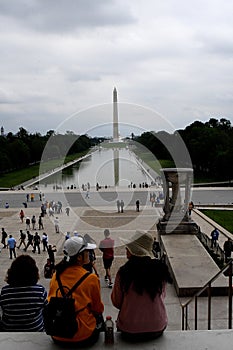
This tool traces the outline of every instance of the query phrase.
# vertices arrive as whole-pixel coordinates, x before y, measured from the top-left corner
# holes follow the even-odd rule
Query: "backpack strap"
[[[73,286],[68,292],[69,293],[65,293],[64,289],[61,282],[60,277],[58,273],[56,273],[56,278],[58,282],[59,288],[63,297],[65,298],[69,297],[76,288],[89,276],[90,272],[88,272],[84,274]]]

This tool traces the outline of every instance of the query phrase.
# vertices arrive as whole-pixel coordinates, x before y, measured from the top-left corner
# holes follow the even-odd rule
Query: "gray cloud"
[[[21,125],[30,131],[44,131],[56,128],[61,122],[74,113],[92,106],[111,102],[113,86],[118,88],[119,102],[127,102],[148,107],[163,115],[177,128],[182,128],[194,120],[207,120],[211,117],[226,117],[232,120],[233,101],[232,97],[233,85],[232,79],[233,71],[232,51],[233,25],[231,17],[233,10],[233,3],[226,0],[219,1],[203,0],[188,1],[180,0],[168,0],[164,2],[152,0],[81,0],[1,0],[0,5],[0,43],[1,47],[0,64],[1,85],[0,90],[0,115],[5,130],[16,131]],[[84,132],[95,125],[111,121],[111,112],[103,114],[93,115],[78,120],[78,132]],[[150,117],[142,119],[135,114],[135,124],[150,130],[160,128],[162,124]],[[119,117],[122,122],[133,122],[129,110],[123,110]]]
[[[90,0],[28,0],[14,1],[2,0],[0,3],[0,13],[8,17],[13,18],[22,25],[33,28],[35,30],[46,32],[47,31],[55,33],[68,32],[80,28],[88,28],[131,24],[135,19],[127,6],[120,6],[116,0],[100,0],[96,1]]]

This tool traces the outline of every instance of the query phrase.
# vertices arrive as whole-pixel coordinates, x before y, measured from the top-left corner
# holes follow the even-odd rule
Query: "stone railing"
[[[104,333],[101,333],[100,337],[97,343],[91,347],[96,350],[111,349],[117,349],[122,350],[126,349],[133,350],[137,349],[144,350],[182,350],[186,349],[199,350],[209,349],[214,350],[227,350],[231,349],[231,344],[233,344],[233,334],[232,330],[220,330],[216,331],[191,331],[187,332],[181,331],[165,331],[161,337],[155,340],[142,343],[129,343],[122,340],[119,333],[115,333],[115,341],[113,345],[104,345]],[[16,333],[2,332],[0,335],[0,348],[6,350],[51,350],[62,349],[62,347],[54,344],[51,338],[44,333]],[[73,350],[76,348],[71,345],[68,349]]]

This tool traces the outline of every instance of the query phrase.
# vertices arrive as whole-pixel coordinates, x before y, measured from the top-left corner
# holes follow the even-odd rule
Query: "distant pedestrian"
[[[211,248],[216,247],[217,247],[217,244],[219,236],[219,232],[217,228],[213,228],[215,229],[211,232]]]
[[[49,245],[48,248],[48,252],[47,250],[49,258],[52,266],[53,269],[55,265],[55,254],[54,254],[57,250],[55,245],[51,246],[53,245]]]
[[[156,199],[156,195],[153,191],[153,194],[150,194],[150,199],[152,208],[155,204]]]
[[[35,199],[34,193],[31,193],[30,198],[31,202],[34,202],[34,197]]]
[[[43,251],[47,251],[48,249],[48,237],[47,233],[43,232],[42,239]]]
[[[233,246],[232,241],[229,237],[224,243],[223,247],[225,256],[225,263],[227,263],[231,258],[231,253],[233,249]]]
[[[118,213],[120,213],[120,209],[121,205],[120,204],[120,200],[117,200],[117,207]]]
[[[139,200],[136,200],[136,211],[139,212],[140,202]]]
[[[107,228],[106,230],[105,228],[104,233],[105,238],[101,241],[100,240],[99,249],[102,251],[103,255],[103,261],[105,272],[105,280],[108,284],[108,288],[112,288],[113,283],[112,282],[110,270],[114,259],[114,241],[110,236],[110,232]]]
[[[7,201],[5,204],[5,208],[8,209],[9,207],[9,203]]]
[[[25,248],[24,249],[25,253],[26,252],[29,246],[33,246],[32,247],[34,250],[33,241],[33,235],[29,232],[31,231],[27,231],[27,244]]]
[[[9,254],[10,254],[9,258],[12,259],[13,255],[15,259],[16,257],[16,252],[15,250],[16,246],[16,242],[15,238],[11,235],[10,234],[8,239],[7,243],[8,241]]]
[[[21,208],[20,212],[19,216],[20,216],[21,223],[23,223],[23,222],[25,215],[23,210]]]
[[[43,220],[42,221],[42,216],[40,215],[38,220],[39,230],[44,229]]]
[[[67,216],[69,216],[70,210],[69,206],[68,208],[67,206],[65,210]]]
[[[46,203],[42,203],[41,208],[41,215],[43,218],[46,214],[46,212],[47,208]]]
[[[124,211],[124,202],[122,199],[120,203],[121,213],[125,212]]]
[[[4,228],[2,228],[2,234],[1,243],[3,244],[3,248],[6,248],[7,246],[6,240],[7,238],[7,234]]]
[[[60,214],[62,213],[62,203],[63,202],[59,201],[57,203],[57,213]]]
[[[192,212],[192,211],[194,208],[194,204],[191,200],[188,205],[188,213],[190,217]]]
[[[85,198],[89,199],[90,197],[90,192],[87,188],[86,193],[86,194]]]
[[[32,225],[32,229],[35,230],[36,229],[35,224],[36,226],[36,219],[35,215],[33,215],[31,221]]]
[[[54,211],[52,207],[50,205],[49,210],[49,216],[54,216]]]
[[[22,231],[24,230],[20,230],[19,243],[18,248],[17,246],[18,250],[21,246],[22,245],[24,245],[24,248],[26,248],[26,242],[25,244],[26,234]]]
[[[153,252],[154,257],[158,259],[161,254],[160,255],[161,251],[161,248],[159,243],[156,239],[156,237],[154,237],[152,249],[152,254]]]
[[[29,202],[29,194],[27,192],[26,197],[26,201]]]
[[[39,255],[40,253],[40,247],[41,239],[38,233],[39,232],[36,232],[33,238],[33,253],[35,253],[37,249]]]
[[[29,217],[27,217],[25,223],[26,221],[26,230],[30,230],[30,224],[31,222]]]
[[[56,234],[57,233],[59,233],[59,220],[57,216],[54,220],[54,225]]]

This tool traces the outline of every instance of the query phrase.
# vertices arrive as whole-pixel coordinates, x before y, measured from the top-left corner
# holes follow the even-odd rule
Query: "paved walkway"
[[[64,212],[58,215],[60,223],[60,234],[55,233],[53,218],[47,216],[44,219],[44,230],[48,235],[50,244],[55,244],[57,247],[57,253],[56,260],[59,261],[62,257],[62,248],[64,241],[64,235],[67,230],[72,231],[77,230],[80,234],[89,233],[98,243],[103,237],[103,232],[104,228],[109,228],[117,246],[115,250],[115,258],[112,269],[113,279],[120,265],[125,263],[126,259],[125,254],[125,249],[120,243],[119,237],[128,237],[132,235],[136,229],[145,229],[150,230],[152,234],[156,235],[156,223],[160,214],[160,209],[153,208],[149,207],[141,213],[136,213],[135,208],[128,208],[124,213],[120,214],[116,213],[114,208],[99,208],[99,210],[94,210],[84,207],[76,207],[72,208],[69,218]],[[177,297],[174,287],[169,285],[167,289],[166,305],[169,319],[168,330],[181,330],[181,313],[180,302],[187,300],[186,298],[181,299]],[[20,222],[19,215],[20,207],[13,210],[0,210],[0,226],[5,228],[8,234],[13,234],[14,237],[18,239],[20,229],[25,229],[25,224]],[[117,310],[112,306],[110,298],[111,290],[105,284],[103,279],[104,273],[101,253],[98,248],[96,251],[97,259],[96,266],[100,275],[102,299],[105,305],[104,315],[112,315],[115,320],[117,316]],[[212,311],[214,319],[213,322],[213,328],[227,328],[227,312],[226,297],[215,297],[212,302],[218,307]],[[5,284],[4,280],[6,272],[11,263],[7,249],[2,249],[0,256],[0,288]],[[39,267],[41,275],[40,281],[48,290],[50,281],[43,278],[43,267],[47,258],[47,253],[43,252],[39,255],[37,253],[33,254],[30,250],[27,252],[35,258]],[[206,300],[203,298],[201,310],[201,319],[199,325],[200,329],[207,329],[206,314]],[[34,214],[38,217],[40,210],[40,203],[38,200],[38,208],[29,208],[25,209],[25,214],[30,217]],[[204,227],[204,220],[193,212],[193,218],[199,225]],[[22,254],[24,250],[18,250],[16,254]],[[41,235],[43,231],[38,231]]]

